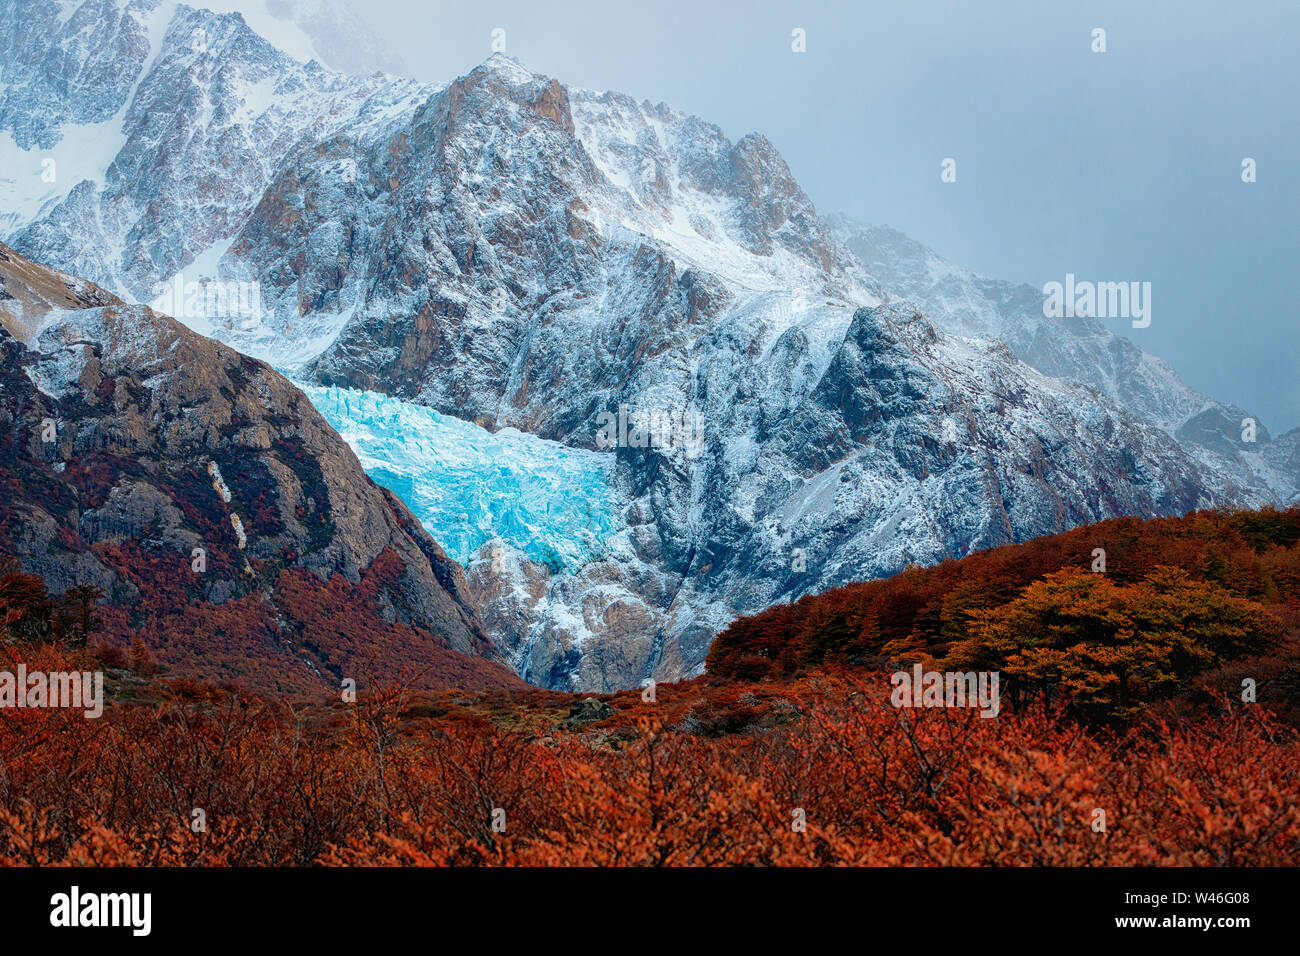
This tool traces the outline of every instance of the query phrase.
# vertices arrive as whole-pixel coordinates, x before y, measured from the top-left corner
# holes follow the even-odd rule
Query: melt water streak
[[[620,527],[618,504],[611,485],[613,456],[574,448],[507,428],[495,433],[428,408],[373,392],[295,383],[354,450],[371,479],[399,496],[453,559],[467,565],[483,544],[497,537],[554,570],[572,569],[604,553],[602,543]]]

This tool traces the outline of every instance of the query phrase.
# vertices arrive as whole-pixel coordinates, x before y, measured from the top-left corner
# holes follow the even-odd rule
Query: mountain
[[[338,74],[280,53],[237,15],[117,0],[108,37],[136,69],[130,84],[89,111],[76,91],[41,83],[32,57],[0,78],[34,91],[1,119],[16,136],[85,141],[93,123],[109,124],[122,145],[97,173],[47,195],[32,180],[11,234],[19,252],[84,274],[125,298],[153,302],[194,329],[302,379],[342,433],[359,435],[396,460],[369,466],[377,478],[408,493],[430,452],[374,435],[376,393],[502,434],[513,430],[607,460],[583,469],[583,495],[600,504],[590,523],[548,520],[534,498],[505,529],[466,558],[467,585],[490,637],[520,675],[549,687],[603,690],[698,673],[713,636],[737,616],[836,585],[1125,514],[1148,517],[1207,506],[1265,504],[1293,497],[1297,441],[1263,440],[1273,457],[1232,445],[1232,409],[1191,394],[1161,363],[1090,327],[1046,326],[1041,298],[965,276],[949,297],[921,248],[864,244],[820,216],[772,144],[756,133],[732,143],[717,126],[657,104],[567,87],[499,54],[446,86]],[[69,32],[68,23],[36,18],[7,26],[16,49],[63,52],[65,74],[93,73],[97,60],[82,32]],[[411,501],[421,521],[458,541],[482,541],[476,484],[455,481],[465,498]],[[488,442],[401,411],[422,440]],[[553,547],[554,527],[599,535],[601,547]]]
[[[1046,375],[1095,387],[1131,413],[1172,435],[1212,473],[1227,473],[1238,483],[1284,502],[1300,499],[1300,472],[1294,461],[1294,450],[1300,442],[1300,428],[1274,440],[1262,423],[1257,423],[1254,443],[1242,441],[1243,422],[1252,417],[1244,409],[1218,402],[1186,386],[1166,362],[1141,350],[1131,341],[1106,329],[1096,318],[1079,316],[1045,318],[1042,291],[1027,285],[987,278],[948,262],[926,246],[888,227],[864,224],[840,215],[827,218],[836,238],[857,257],[867,271],[894,297],[914,303],[946,331],[962,335],[1001,338],[1021,359]]]
[[[219,15],[157,0],[103,1],[66,5],[46,0],[31,5],[8,3],[0,37],[1,129],[10,131],[4,165],[15,177],[0,186],[0,201],[17,231],[11,243],[37,261],[55,264],[136,301],[153,301],[158,286],[194,260],[210,257],[242,222],[288,150],[305,135],[321,135],[388,108],[418,84],[375,76],[352,78],[293,60],[248,28],[240,14]],[[112,71],[109,83],[99,73]]]
[[[415,677],[432,686],[510,686],[517,683],[483,632],[459,565],[447,558],[397,497],[368,480],[355,456],[300,392],[275,371],[142,306],[129,305],[94,284],[36,265],[0,243],[0,525],[0,549],[43,577],[56,594],[77,586],[99,587],[107,601],[100,609],[109,640],[124,643],[139,636],[163,664],[183,664],[186,672],[281,689],[338,688],[340,679]]]

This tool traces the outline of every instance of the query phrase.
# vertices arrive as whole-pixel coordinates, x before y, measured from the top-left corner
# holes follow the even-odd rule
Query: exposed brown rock
[[[0,480],[8,491],[0,508],[0,551],[14,553],[58,593],[77,584],[96,584],[137,624],[130,605],[161,576],[179,575],[195,602],[216,606],[242,598],[264,601],[274,617],[284,573],[307,571],[323,586],[333,579],[344,582],[330,594],[382,609],[383,624],[401,624],[403,640],[426,643],[430,664],[450,652],[501,660],[483,630],[460,567],[448,558],[399,499],[369,481],[352,451],[290,382],[268,366],[191,332],[178,322],[144,307],[126,305],[97,287],[38,266],[0,244],[0,284],[12,298],[0,302],[0,365]],[[385,645],[335,654],[329,647],[295,648],[292,641],[314,642],[298,621],[289,623],[277,659],[295,673],[305,656],[330,687],[338,675],[360,677],[363,664],[377,677],[420,668],[419,651],[403,645],[400,668]],[[514,684],[513,674],[498,665],[482,672],[487,683]],[[138,567],[146,554],[157,570]],[[194,572],[199,548],[205,568]]]

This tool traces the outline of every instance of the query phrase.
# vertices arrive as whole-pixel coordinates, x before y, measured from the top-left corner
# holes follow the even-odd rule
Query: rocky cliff
[[[145,307],[128,305],[92,284],[37,265],[0,243],[0,484],[0,546],[60,592],[75,585],[96,585],[105,595],[110,634],[120,640],[140,634],[163,661],[202,658],[206,671],[284,687],[335,686],[339,678],[396,677],[403,668],[438,683],[453,674],[492,685],[512,682],[480,624],[460,566],[448,559],[397,497],[369,481],[351,451],[296,388],[268,366],[203,337]],[[370,632],[371,643],[329,625],[330,616]]]

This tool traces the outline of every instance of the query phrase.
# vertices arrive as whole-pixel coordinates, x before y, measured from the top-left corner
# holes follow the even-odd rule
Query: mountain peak
[[[501,53],[495,53],[468,74],[451,84],[458,92],[452,99],[458,102],[460,94],[477,89],[486,89],[493,98],[501,95],[526,107],[539,116],[557,123],[571,136],[576,135],[566,89],[559,81],[530,71],[516,59]]]
[[[483,61],[473,72],[485,72],[490,73],[513,85],[521,85],[533,82],[540,78],[529,70],[516,58],[500,52],[496,52]]]

